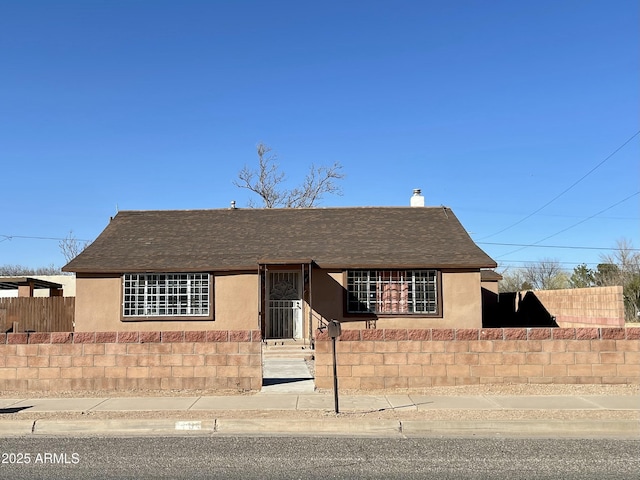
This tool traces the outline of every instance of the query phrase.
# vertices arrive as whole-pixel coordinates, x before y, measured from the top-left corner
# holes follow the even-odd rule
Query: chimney
[[[413,194],[410,200],[410,206],[413,207],[423,207],[425,206],[424,197],[421,193],[421,189],[413,189]]]

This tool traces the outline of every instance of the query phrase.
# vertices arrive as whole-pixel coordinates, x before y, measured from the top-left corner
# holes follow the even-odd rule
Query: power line
[[[513,224],[495,233],[482,238],[483,239],[490,238],[506,231],[522,223],[545,208],[559,198],[572,189],[612,157],[629,143],[637,136],[640,134],[640,130],[639,130],[634,134],[608,156],[566,189],[539,208]]]
[[[520,268],[523,266],[518,264],[537,264],[541,262],[538,260],[510,260],[509,263],[499,263],[498,268],[506,268],[511,267],[516,268]],[[603,262],[579,262],[557,261],[554,260],[553,263],[564,265],[573,265],[577,266],[583,264],[589,266],[591,265],[596,266]]]
[[[598,247],[576,246],[570,246],[548,245],[529,244],[507,243],[485,242],[475,242],[479,245],[509,246],[518,247],[525,247],[546,248],[563,249],[586,250],[615,250],[617,247]],[[634,249],[630,248],[629,251],[640,251],[640,249]]]
[[[48,240],[54,240],[59,241],[68,240],[68,238],[52,237],[33,236],[13,235],[8,235],[0,234],[0,237],[4,237],[0,242],[11,240],[15,238],[25,239]],[[74,239],[78,241],[86,242],[91,241],[86,239]]]
[[[510,252],[503,255],[500,258],[513,254],[530,247],[530,246],[534,246],[550,238],[554,237],[571,229],[613,208],[639,194],[640,194],[640,191],[639,191],[632,194],[620,201],[604,209],[599,212],[588,217],[578,222],[555,233],[537,241],[531,244]]]

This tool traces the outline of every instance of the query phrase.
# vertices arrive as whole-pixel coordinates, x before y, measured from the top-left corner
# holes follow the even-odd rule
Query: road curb
[[[3,420],[0,424],[0,428],[1,436],[19,436],[30,435],[33,430],[35,422],[34,420]]]
[[[169,420],[165,419],[153,420],[112,419],[114,420],[39,420],[35,422],[34,435],[136,435],[199,434],[211,434],[215,432],[215,420]]]
[[[0,423],[0,436],[29,436],[33,435],[70,436],[126,435],[137,436],[166,435],[301,435],[308,436],[337,435],[390,437],[395,436],[478,436],[497,435],[529,437],[533,436],[576,437],[616,436],[640,439],[640,420],[514,420],[506,421],[495,420],[479,421],[403,420],[331,419],[243,419],[225,418],[203,420],[157,419],[66,420],[44,419],[35,421],[27,420],[8,420]]]
[[[219,419],[218,423],[217,432],[221,434],[287,434],[310,435],[373,435],[383,436],[400,435],[401,425],[398,420],[366,420],[324,419],[288,420],[272,419]]]

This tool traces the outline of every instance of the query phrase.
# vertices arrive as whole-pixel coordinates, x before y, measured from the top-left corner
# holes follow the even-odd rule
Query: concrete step
[[[263,343],[263,357],[272,358],[307,358],[313,355],[314,351],[309,344],[305,344],[301,342],[295,342],[288,340],[270,340]]]

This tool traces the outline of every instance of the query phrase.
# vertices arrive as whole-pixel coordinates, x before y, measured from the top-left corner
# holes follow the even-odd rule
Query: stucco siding
[[[481,328],[482,324],[480,274],[478,270],[469,272],[442,272],[441,279],[441,317],[402,316],[377,318],[375,322],[375,328]],[[367,329],[367,319],[344,315],[343,298],[345,291],[343,285],[343,272],[318,270],[313,272],[313,329],[317,328],[318,318],[327,321],[333,319],[343,322],[343,329]],[[374,320],[375,316],[370,319]]]
[[[185,331],[208,330],[256,330],[258,321],[257,300],[258,291],[256,274],[221,275],[214,278],[213,282],[214,302],[211,307],[215,309],[214,320],[191,320],[187,321],[169,318],[161,320],[142,320],[138,321],[122,320],[122,276],[102,277],[79,274],[76,283],[76,294],[75,331],[81,332],[100,331]]]
[[[481,285],[480,271],[474,272],[443,272],[442,277],[443,315],[443,325],[436,327],[431,326],[430,328],[482,328],[482,320]]]
[[[215,325],[210,329],[241,330],[260,330],[258,311],[258,297],[259,287],[257,274],[231,274],[227,275],[215,275]]]

